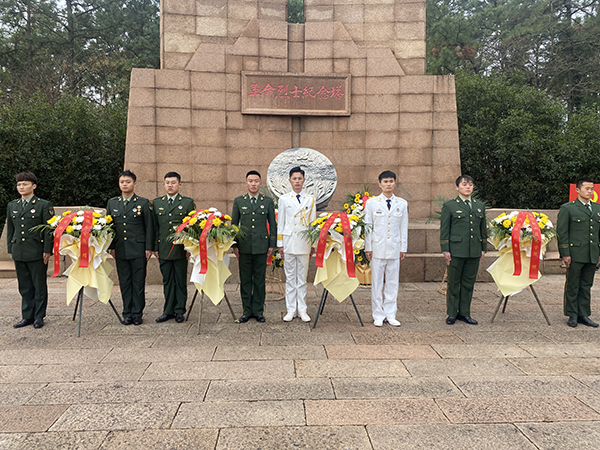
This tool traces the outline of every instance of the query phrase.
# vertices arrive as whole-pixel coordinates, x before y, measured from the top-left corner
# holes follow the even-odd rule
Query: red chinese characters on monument
[[[254,73],[242,72],[242,114],[311,115],[350,115],[349,100],[350,75],[339,74],[321,75],[277,73]]]

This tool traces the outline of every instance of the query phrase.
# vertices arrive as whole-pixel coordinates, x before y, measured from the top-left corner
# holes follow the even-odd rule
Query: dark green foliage
[[[49,200],[55,205],[86,205],[104,207],[109,198],[119,193],[117,178],[123,167],[126,129],[127,106],[125,102],[117,101],[103,107],[81,98],[64,96],[53,105],[40,96],[35,96],[28,100],[17,98],[10,104],[0,105],[0,172],[3,176],[0,180],[0,223],[4,223],[7,202],[18,197],[15,186],[14,174],[23,171],[32,171],[39,179],[36,195]]]
[[[304,0],[288,0],[287,7],[287,15],[289,23],[304,23]]]
[[[568,200],[569,184],[583,176],[591,176],[600,182],[600,116],[596,111],[585,108],[569,116],[566,105],[550,97],[544,92],[523,84],[514,84],[499,76],[484,76],[460,72],[456,75],[458,119],[463,173],[474,176],[478,189],[478,198],[485,200],[490,207],[529,208],[557,208]]]

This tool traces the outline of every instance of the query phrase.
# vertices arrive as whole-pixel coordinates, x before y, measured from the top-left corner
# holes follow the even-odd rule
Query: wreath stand
[[[321,299],[316,317],[312,328],[314,329],[316,326],[320,315],[322,315],[326,300],[330,292],[325,288],[324,288]],[[364,327],[364,324],[358,310],[354,300],[352,294],[349,295],[359,320],[362,327]]]
[[[75,308],[72,321],[73,320],[74,322],[79,308],[79,313],[77,333],[77,337],[80,337],[81,326],[82,312],[83,299],[84,291],[84,287],[81,287],[77,296]],[[111,300],[109,298],[108,302],[118,319],[121,324],[124,324],[124,321],[120,314],[119,314]]]
[[[504,313],[506,309],[507,303],[510,296],[502,296],[498,304],[491,320],[491,323],[493,323],[500,308],[503,301],[504,305],[501,313]],[[543,307],[535,290],[531,284],[529,287],[534,296],[541,311],[549,327],[551,324],[547,315]]]
[[[197,334],[200,334],[201,320],[202,316],[204,299],[205,295],[203,290],[199,305],[198,329]],[[224,298],[230,311],[232,317],[235,323],[239,323],[239,320],[236,318],[226,293],[224,293]],[[196,299],[198,295],[198,290],[196,290],[189,308],[187,312],[185,320],[188,321],[189,317],[194,305]]]

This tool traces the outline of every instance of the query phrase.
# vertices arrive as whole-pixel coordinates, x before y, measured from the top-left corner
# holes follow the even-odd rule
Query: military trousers
[[[286,305],[287,313],[298,314],[307,312],[306,298],[307,292],[307,277],[310,258],[310,254],[293,254],[285,253],[284,262],[284,270],[286,277]]]
[[[448,316],[456,317],[459,314],[463,316],[470,316],[470,310],[474,287],[479,266],[480,258],[459,258],[453,256],[448,267],[447,307],[447,312]]]
[[[43,259],[32,261],[14,261],[17,276],[19,292],[22,298],[22,318],[28,320],[42,319],[46,316],[46,312],[48,300],[47,275],[47,264],[44,264]]]
[[[240,290],[243,307],[243,315],[250,317],[257,317],[263,315],[266,292],[265,283],[265,277],[267,257],[266,253],[262,254],[239,253],[239,262]]]
[[[187,259],[183,259],[167,260],[159,259],[160,268],[163,278],[163,289],[165,300],[163,312],[165,315],[184,314],[186,310],[187,296],[187,284],[186,280],[188,263]]]
[[[143,310],[145,306],[145,285],[147,261],[145,257],[130,259],[125,259],[115,258],[118,277],[123,304],[123,318],[129,317],[133,318],[137,317],[141,318],[143,314]]]
[[[591,288],[593,284],[596,267],[595,263],[583,263],[572,261],[568,269],[567,269],[564,293],[564,314],[567,316],[575,316],[588,317],[591,313],[591,309],[590,305],[591,299]]]

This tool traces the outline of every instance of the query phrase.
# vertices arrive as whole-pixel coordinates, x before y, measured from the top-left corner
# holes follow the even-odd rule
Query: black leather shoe
[[[577,327],[578,322],[578,318],[575,316],[570,316],[568,320],[567,325],[570,327]]]
[[[142,318],[140,317],[137,317],[133,318],[133,324],[137,326],[142,324],[143,322]]]
[[[594,322],[587,317],[583,316],[579,316],[577,319],[577,322],[583,324],[587,326],[593,327],[595,328],[599,326],[598,323]]]
[[[265,319],[263,315],[261,315],[256,317],[257,322],[264,323],[265,321]]]
[[[13,325],[14,328],[19,328],[30,325],[34,323],[34,320],[32,319],[24,319]]]
[[[244,315],[242,315],[239,320],[240,323],[244,323],[248,322],[249,318],[248,316]]]
[[[475,325],[477,325],[478,322],[470,317],[471,316],[465,316],[459,315],[458,314],[457,319],[462,321],[468,324]]]
[[[446,320],[446,324],[451,325],[455,324],[456,320],[456,317],[454,316],[448,316]]]
[[[160,316],[156,319],[157,324],[158,323],[161,323],[171,319],[175,318],[175,315],[170,315],[164,314]]]
[[[175,320],[177,323],[181,323],[184,322],[184,315],[182,314],[175,314]]]
[[[133,324],[134,320],[132,317],[125,317],[123,323],[125,325],[129,325]]]
[[[34,320],[34,324],[33,325],[35,329],[38,329],[43,327],[44,326],[44,322],[43,318],[39,318]]]

